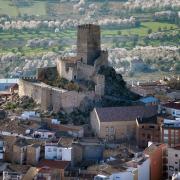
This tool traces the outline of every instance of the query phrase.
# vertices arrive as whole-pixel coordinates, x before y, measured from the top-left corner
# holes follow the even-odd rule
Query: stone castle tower
[[[82,25],[78,26],[77,41],[77,55],[78,57],[82,57],[83,63],[90,65],[94,65],[95,60],[100,56],[101,52],[101,39],[100,26],[91,24],[86,24],[88,25]]]

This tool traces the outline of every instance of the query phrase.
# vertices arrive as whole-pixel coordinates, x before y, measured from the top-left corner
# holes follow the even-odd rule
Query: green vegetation
[[[176,29],[178,28],[177,25],[168,23],[154,22],[145,22],[141,23],[141,26],[137,28],[132,28],[127,30],[126,28],[126,30],[122,30],[122,35],[133,35],[133,34],[135,35],[144,36],[148,34],[148,29],[152,29],[152,32],[158,32],[159,28],[163,29],[166,28],[168,30]]]
[[[10,0],[0,0],[0,14],[7,14],[7,11],[9,16],[16,17],[22,15],[35,15],[39,16],[46,15],[46,2],[42,1],[36,1],[31,4],[32,5],[19,7],[15,5],[14,5],[12,1]]]
[[[17,104],[12,102],[8,102],[5,106],[5,109],[8,110],[13,110],[17,108]]]
[[[53,81],[46,82],[47,84],[57,87],[69,90],[70,91],[75,90],[76,91],[80,91],[81,89],[77,83],[71,81],[71,82],[64,78],[58,78],[60,77],[57,78]]]
[[[14,31],[10,30],[5,32],[0,32],[0,54],[10,52],[20,52],[24,55],[31,56],[41,54],[46,52],[51,51],[57,52],[75,43],[76,39],[76,30],[63,30],[58,33],[48,30],[31,30],[33,31],[24,30]],[[174,24],[167,23],[153,22],[143,22],[140,27],[136,28],[124,29],[117,29],[119,28],[114,29],[108,28],[110,29],[102,29],[102,39],[105,43],[107,47],[112,47],[113,43],[115,47],[121,47],[132,48],[136,45],[151,45],[156,46],[164,44],[165,45],[174,45],[178,44],[179,38],[175,37],[174,39],[172,38],[163,41],[159,40],[148,40],[143,38],[151,32],[158,32],[160,29],[168,35],[176,33],[178,34],[178,26]],[[46,48],[31,48],[25,46],[28,40],[34,39],[37,38],[48,38],[56,40],[64,40],[68,39],[71,44],[60,44],[52,47]],[[121,37],[123,36],[127,38],[131,36],[135,36],[134,39],[122,41],[117,38]],[[115,39],[112,41],[106,38],[110,38]],[[22,46],[19,45],[19,41],[24,45]],[[6,46],[11,42],[10,46]]]

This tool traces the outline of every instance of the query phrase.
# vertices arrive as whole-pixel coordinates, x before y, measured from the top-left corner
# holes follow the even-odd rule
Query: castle
[[[28,79],[21,79],[19,85],[19,96],[23,96],[26,95],[31,97],[40,105],[42,110],[52,110],[58,112],[62,108],[65,110],[70,111],[74,108],[79,107],[85,100],[89,99],[93,100],[96,98],[100,98],[104,95],[105,83],[105,76],[98,73],[100,66],[108,66],[108,51],[101,51],[101,34],[99,25],[88,24],[78,26],[77,39],[77,55],[74,57],[61,57],[57,59],[57,63],[56,67],[51,67],[41,68],[37,69],[36,79],[32,81]],[[93,90],[83,91],[79,92],[74,90],[68,90],[51,86],[43,82],[50,76],[56,75],[59,77],[67,79],[69,81],[77,81],[75,82],[89,81],[94,82],[95,86]]]

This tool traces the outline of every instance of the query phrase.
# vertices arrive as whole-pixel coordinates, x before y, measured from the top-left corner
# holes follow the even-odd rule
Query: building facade
[[[175,147],[180,145],[180,120],[175,119],[175,120],[168,119],[164,119],[164,121],[162,125],[161,126],[161,139],[163,143],[167,143],[170,147]]]
[[[155,142],[160,142],[161,132],[160,130],[161,120],[158,121],[157,116],[153,116],[155,117],[145,118],[137,118],[136,121],[136,135],[137,145],[141,148],[146,148],[148,146],[148,142],[150,141]]]
[[[90,120],[91,118],[91,124],[94,134],[100,138],[108,140],[126,139],[135,138],[134,134],[136,134],[136,118],[140,117],[140,118],[153,116],[157,114],[157,107],[155,106],[150,107],[144,106],[129,106],[125,107],[120,107],[100,108],[95,108],[91,113]]]
[[[178,173],[180,170],[180,150],[179,146],[172,148],[168,148],[168,155],[167,157],[168,161],[167,165],[168,179],[172,179],[172,177],[174,173]]]
[[[167,146],[166,144],[162,144],[152,143],[145,149],[144,153],[149,156],[150,162],[150,180],[161,180],[166,178],[166,172],[165,168],[166,162],[166,156]]]
[[[64,147],[60,145],[57,143],[46,143],[45,146],[45,159],[52,160],[57,160],[72,161],[72,156],[73,150],[72,152],[72,147]]]

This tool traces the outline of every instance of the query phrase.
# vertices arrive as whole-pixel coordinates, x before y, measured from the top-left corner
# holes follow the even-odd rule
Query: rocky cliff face
[[[105,76],[105,94],[103,98],[102,99],[102,106],[116,106],[127,105],[131,105],[133,100],[134,101],[137,100],[139,97],[140,96],[132,92],[126,87],[126,83],[123,79],[122,75],[121,74],[117,74],[114,68],[102,66],[99,71],[99,73]]]

